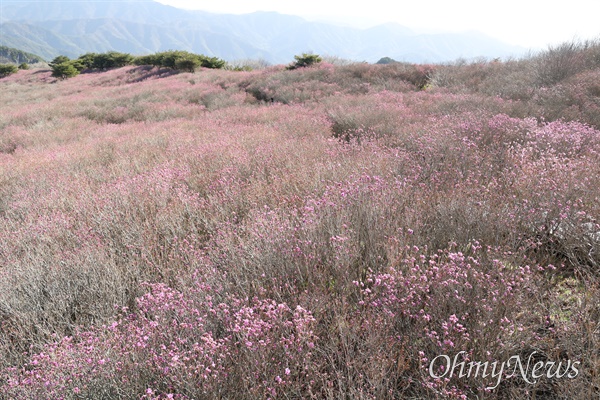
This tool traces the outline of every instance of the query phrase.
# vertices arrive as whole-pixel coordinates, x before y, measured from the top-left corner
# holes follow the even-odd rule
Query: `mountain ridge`
[[[270,12],[257,12],[239,15],[210,13],[205,11],[189,11],[161,4],[152,0],[109,2],[71,2],[62,0],[19,2],[9,1],[0,3],[0,32],[0,45],[18,48],[50,59],[60,54],[75,57],[87,52],[120,51],[135,54],[145,54],[172,49],[180,49],[222,58],[228,61],[261,58],[273,63],[288,63],[296,53],[311,52],[360,61],[374,62],[384,56],[407,62],[443,62],[463,58],[487,57],[492,58],[514,56],[524,53],[524,48],[508,45],[480,33],[417,34],[402,25],[389,23],[363,29],[307,20],[300,17]]]

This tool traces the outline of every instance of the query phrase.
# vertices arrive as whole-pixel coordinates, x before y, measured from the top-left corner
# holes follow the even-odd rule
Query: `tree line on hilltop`
[[[62,55],[56,57],[48,64],[52,70],[52,76],[61,79],[73,77],[84,71],[100,71],[132,65],[142,66],[146,65],[154,67],[165,68],[188,72],[193,72],[198,68],[223,69],[227,67],[236,70],[250,70],[251,68],[246,66],[230,67],[223,59],[177,50],[171,50],[143,56],[133,56],[127,53],[112,51],[104,53],[87,53],[75,59]],[[321,62],[322,58],[318,55],[305,53],[295,56],[295,61],[288,66],[289,70],[310,66]],[[20,69],[28,69],[29,67],[25,62],[18,66],[11,64],[0,64],[0,78],[16,73]]]
[[[196,54],[185,51],[168,51],[142,56],[135,57],[127,53],[122,53],[114,51],[110,51],[105,53],[87,53],[76,59],[70,59],[66,56],[58,56],[49,63],[55,77],[63,79],[75,76],[85,70],[100,71],[132,65],[146,65],[169,68],[182,71],[193,72],[200,67],[216,69],[220,69],[226,67],[226,62],[216,57],[210,57],[203,55]]]

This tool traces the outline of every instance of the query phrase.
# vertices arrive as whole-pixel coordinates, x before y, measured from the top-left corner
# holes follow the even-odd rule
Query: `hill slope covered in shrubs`
[[[512,399],[554,398],[591,399],[600,394],[600,69],[600,45],[594,42],[566,44],[522,60],[432,65],[390,64],[337,66],[324,62],[291,70],[281,66],[248,72],[200,68],[192,73],[148,65],[85,73],[59,81],[48,70],[25,70],[1,79],[0,139],[0,391],[6,398],[249,399],[354,398],[358,399],[461,398]],[[443,370],[443,355],[471,367],[475,361],[496,367],[516,357],[551,368],[537,379],[510,368],[484,376]]]

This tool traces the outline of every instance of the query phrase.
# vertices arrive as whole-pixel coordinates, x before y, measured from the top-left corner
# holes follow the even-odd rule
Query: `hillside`
[[[4,46],[0,46],[0,63],[13,63],[15,64],[28,63],[32,64],[44,62],[44,59],[34,54],[28,53],[15,48],[11,48]]]
[[[7,399],[151,398],[156,399],[372,398],[381,399],[482,398],[494,400],[540,398],[594,399],[600,392],[600,169],[600,42],[568,43],[520,60],[427,65],[402,63],[334,65],[323,63],[290,71],[281,66],[248,72],[200,69],[193,73],[135,65],[58,80],[45,70],[23,70],[0,80],[0,341],[0,393]]]
[[[3,33],[0,44],[29,51],[50,59],[60,54],[76,57],[87,52],[102,52],[110,50],[140,54],[175,49],[185,50],[219,57],[227,60],[252,59],[262,58],[273,63],[286,63],[296,54],[309,51],[360,61],[374,62],[384,56],[411,62],[436,62],[453,60],[460,57],[469,59],[479,57],[496,58],[523,54],[526,49],[508,45],[477,32],[449,33],[433,35],[417,34],[397,24],[387,24],[367,29],[344,27],[318,22],[311,22],[298,17],[268,12],[260,12],[242,15],[233,15],[181,10],[150,1],[93,2],[33,1],[24,2],[6,1],[0,3],[1,27]]]

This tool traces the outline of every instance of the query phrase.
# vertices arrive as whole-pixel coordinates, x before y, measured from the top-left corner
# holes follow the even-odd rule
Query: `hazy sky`
[[[275,11],[286,14],[298,15],[312,19],[329,19],[367,26],[385,22],[396,22],[408,27],[429,30],[449,30],[453,31],[476,30],[483,32],[512,44],[518,44],[528,47],[541,47],[574,39],[591,39],[600,37],[600,0],[413,0],[405,1],[383,0],[343,1],[329,0],[159,0],[159,2],[181,8],[240,14],[258,11]]]

